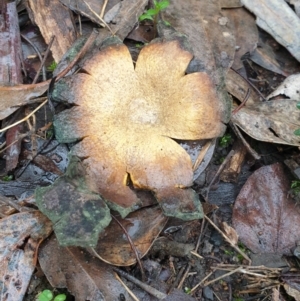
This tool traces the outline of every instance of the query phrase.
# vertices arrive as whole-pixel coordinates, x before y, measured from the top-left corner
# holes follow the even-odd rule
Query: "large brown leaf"
[[[91,190],[100,193],[109,203],[111,207],[117,210],[124,216],[142,204],[135,191],[141,189],[153,191],[165,214],[188,220],[203,217],[198,198],[195,192],[189,188],[193,181],[192,162],[187,153],[171,138],[192,140],[212,138],[220,135],[224,132],[223,115],[223,107],[217,98],[211,81],[205,73],[184,74],[193,55],[185,49],[186,39],[176,39],[164,42],[157,41],[143,48],[136,63],[135,69],[128,49],[115,38],[106,39],[103,49],[83,64],[84,73],[79,73],[58,83],[53,97],[60,95],[67,96],[68,102],[77,105],[57,115],[54,122],[57,139],[61,142],[73,142],[83,138],[73,149],[73,154],[83,157],[87,172],[87,182]],[[134,189],[127,184],[131,182]]]
[[[263,167],[253,173],[248,179],[237,198],[233,210],[233,224],[238,234],[241,241],[252,251],[256,253],[274,253],[291,255],[291,248],[295,246],[296,241],[300,241],[300,208],[296,203],[289,195],[289,184],[281,164],[274,164],[272,165]]]
[[[158,207],[141,209],[130,214],[124,219],[120,219],[119,221],[126,230],[132,241],[141,259],[148,252],[154,240],[159,234],[165,225],[168,218],[164,216],[161,210]],[[107,228],[101,234],[99,238],[99,242],[95,249],[98,255],[105,261],[111,264],[122,266],[128,266],[136,263],[136,257],[132,249],[127,237],[121,227],[113,220]]]
[[[43,244],[39,253],[39,262],[47,278],[52,286],[58,288],[66,288],[75,296],[75,300],[82,301],[82,300],[99,301],[104,301],[119,300],[120,293],[126,297],[126,301],[130,299],[128,294],[120,283],[113,275],[112,267],[89,254],[89,253],[82,249],[73,247],[64,248],[59,246],[54,236]]]

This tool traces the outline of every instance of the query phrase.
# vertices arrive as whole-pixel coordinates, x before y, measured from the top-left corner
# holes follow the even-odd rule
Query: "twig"
[[[243,100],[238,107],[237,107],[233,110],[232,114],[235,114],[244,106],[248,99],[251,93],[250,89],[248,87],[246,95]]]
[[[252,262],[250,258],[242,251],[233,243],[231,241],[218,227],[214,224],[212,220],[210,220],[205,214],[204,218],[217,230],[230,245],[249,262],[249,265],[251,265],[251,261]]]
[[[204,286],[207,286],[226,277],[231,275],[237,272],[241,271],[241,267],[238,268],[230,272],[216,278],[210,281],[204,283]]]
[[[127,238],[132,250],[134,253],[140,268],[142,276],[142,280],[145,281],[146,281],[146,278],[144,270],[141,262],[140,259],[139,255],[135,246],[130,236],[125,228],[117,218],[112,215],[111,216],[118,225],[120,226]]]
[[[98,15],[85,0],[83,0],[83,1],[92,13],[106,26],[111,33],[113,35],[114,35],[113,31],[111,29],[101,16]]]
[[[194,251],[191,251],[191,255],[192,254],[196,256],[201,258],[202,260],[202,257],[197,253],[199,248],[203,232],[204,226],[204,220],[202,220],[200,233],[198,237],[197,243],[195,248]],[[177,287],[179,289],[181,289],[184,282],[187,277],[192,266],[190,262],[189,262],[186,268],[186,270],[180,282]]]
[[[193,167],[192,167],[194,172],[196,171],[203,160],[203,159],[205,156],[208,150],[212,143],[212,140],[211,140],[205,144],[202,148],[199,154],[198,155],[198,156],[193,165]]]
[[[20,120],[2,129],[0,129],[0,133],[5,131],[12,127],[14,127],[14,126],[19,124],[27,120],[28,119],[37,111],[48,102],[48,99],[47,99],[43,102],[35,109],[29,114],[27,116]]]
[[[231,121],[230,120],[229,124],[232,129],[238,137],[242,142],[246,148],[249,154],[253,156],[254,159],[259,160],[261,159],[261,157],[249,144],[242,135],[237,126]]]
[[[44,67],[45,63],[46,60],[50,51],[50,47],[51,48],[55,38],[55,36],[52,36],[46,51],[40,65],[39,69],[38,69],[33,81],[32,84],[35,84],[39,76],[41,69]],[[44,78],[43,80],[45,80]]]
[[[120,269],[115,267],[113,267],[113,270],[119,274],[121,276],[125,278],[138,286],[153,296],[161,300],[167,297],[167,295],[148,285],[144,283],[132,276]]]
[[[234,69],[231,67],[230,69],[234,71],[236,73],[245,81],[259,94],[264,101],[268,101],[267,100],[265,97],[253,83],[246,78],[244,77]]]
[[[203,284],[205,280],[206,282],[206,278],[207,279],[215,272],[213,271],[211,272],[205,277],[195,286],[191,289],[191,294],[193,294],[198,287],[202,285],[202,282]]]
[[[125,289],[129,294],[135,301],[139,301],[139,300],[135,295],[127,286],[122,280],[116,272],[114,274],[116,279],[122,284]]]
[[[211,188],[211,187],[215,181],[216,179],[221,173],[225,167],[228,162],[234,154],[234,150],[231,150],[228,154],[225,159],[220,166],[217,172],[214,176],[207,188],[206,191],[206,196],[205,198],[207,202],[209,192]]]
[[[43,59],[41,54],[39,50],[27,37],[22,34],[21,33],[21,37],[30,44],[37,54],[39,58],[41,63],[42,63]],[[43,81],[46,81],[46,71],[44,65],[43,68]]]
[[[104,2],[102,6],[101,12],[100,13],[100,17],[103,18],[104,17],[104,13],[108,2],[108,0],[104,0]]]

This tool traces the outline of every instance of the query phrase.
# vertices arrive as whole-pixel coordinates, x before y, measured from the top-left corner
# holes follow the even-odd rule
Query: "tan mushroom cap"
[[[191,159],[182,147],[171,138],[190,140],[214,138],[223,134],[225,127],[221,120],[222,110],[209,77],[204,73],[184,74],[193,54],[181,48],[177,40],[150,44],[141,49],[135,68],[127,47],[122,44],[109,46],[87,61],[83,67],[84,73],[73,75],[69,84],[71,88],[69,101],[77,105],[59,114],[55,122],[58,139],[65,141],[71,136],[75,138],[85,138],[72,149],[74,154],[85,159],[90,187],[104,196],[107,200],[124,208],[132,208],[141,202],[132,188],[127,185],[130,177],[134,188],[150,190],[154,192],[159,202],[164,202],[166,206],[165,211],[174,203],[182,202],[181,209],[185,212],[196,210],[194,200],[188,200],[196,196],[191,189],[184,189],[192,185],[193,172]]]

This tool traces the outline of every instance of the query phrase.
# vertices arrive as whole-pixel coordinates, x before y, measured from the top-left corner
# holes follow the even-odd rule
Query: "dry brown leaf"
[[[298,108],[297,110],[297,100],[287,99],[276,99],[278,100],[273,100],[245,106],[238,111],[237,113],[233,114],[231,120],[250,136],[257,140],[276,143],[299,146],[300,144],[300,137],[295,135],[294,131],[300,127],[300,118],[299,120],[300,113]]]
[[[37,84],[22,85],[10,86],[0,86],[0,120],[4,119],[15,111],[20,106],[28,104],[30,99],[41,96],[48,88],[50,81],[51,80]]]
[[[77,105],[57,115],[54,122],[57,139],[61,142],[73,142],[85,138],[73,148],[73,154],[84,158],[87,172],[87,181],[91,190],[98,192],[110,201],[110,206],[120,212],[123,216],[142,204],[134,189],[127,185],[131,181],[135,189],[152,190],[166,215],[174,216],[185,219],[193,219],[202,217],[199,200],[194,191],[188,188],[192,185],[193,179],[192,162],[187,153],[172,139],[207,139],[222,135],[226,126],[221,122],[224,113],[222,105],[218,100],[209,77],[204,73],[185,74],[186,69],[193,56],[180,44],[179,40],[152,43],[143,48],[134,67],[128,48],[114,38],[109,38],[100,52],[85,62],[83,67],[84,73],[79,73],[57,84],[54,95],[68,95],[68,102]]]
[[[254,253],[273,253],[291,255],[291,249],[300,238],[300,208],[290,196],[288,192],[290,187],[284,171],[280,164],[275,164],[263,167],[254,172],[248,179],[246,183],[241,190],[235,202],[233,210],[233,225],[238,234],[241,241]]]
[[[59,246],[57,241],[53,235],[52,238],[46,241],[41,247],[39,254],[39,262],[48,280],[53,287],[60,288],[67,288],[72,295],[74,295],[76,300],[104,301],[119,300],[120,293],[124,295],[127,301],[131,299],[122,285],[116,279],[113,274],[112,266],[109,265],[94,257],[83,249],[72,247],[64,248]]]
[[[294,288],[288,284],[286,283],[283,285],[287,294],[292,297],[297,301],[300,301],[300,293],[299,289]]]
[[[167,218],[165,217],[160,209],[156,207],[152,208],[144,208],[130,214],[124,219],[120,219],[119,221],[123,226],[132,240],[137,250],[141,259],[148,252],[154,240],[159,234],[167,222]],[[128,266],[136,263],[136,257],[126,236],[118,224],[113,220],[107,228],[101,234],[99,238],[99,242],[95,249],[97,253],[104,261],[117,266]]]
[[[35,268],[35,252],[37,251],[38,241],[47,237],[52,232],[52,224],[47,218],[38,211],[32,212],[25,212],[12,215],[0,220],[0,277],[3,281],[0,287],[0,300],[7,300],[22,301],[33,272]],[[28,241],[25,240],[29,237]]]

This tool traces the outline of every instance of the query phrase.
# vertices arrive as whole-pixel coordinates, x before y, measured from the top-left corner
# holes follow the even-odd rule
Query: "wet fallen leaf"
[[[122,285],[116,279],[113,274],[112,267],[91,255],[86,251],[82,249],[73,247],[64,248],[59,246],[57,241],[53,235],[52,238],[48,240],[41,246],[39,254],[39,262],[48,280],[53,287],[60,288],[67,288],[72,295],[74,295],[76,300],[104,301],[119,300],[120,293],[124,295],[127,301],[131,299]]]
[[[297,109],[297,100],[289,99],[278,99],[276,100],[272,100],[244,106],[236,113],[232,115],[232,121],[250,136],[257,140],[276,143],[299,146],[300,144],[300,137],[295,135],[294,131],[300,127],[300,122],[299,118],[300,114],[299,109]]]
[[[26,212],[15,214],[0,220],[0,279],[2,279],[0,290],[0,300],[7,300],[22,301],[33,272],[35,268],[35,253],[37,250],[39,240],[44,239],[52,232],[52,224],[47,218],[38,211],[33,212]]]
[[[273,253],[291,255],[291,249],[300,238],[300,208],[290,196],[288,192],[290,187],[284,171],[281,165],[277,163],[269,166],[264,166],[253,173],[248,179],[246,183],[241,190],[235,202],[233,210],[233,225],[241,241],[254,253]]]
[[[195,192],[189,188],[193,181],[192,163],[190,157],[173,139],[207,139],[221,135],[226,127],[222,122],[224,111],[215,94],[213,86],[208,76],[204,73],[184,74],[193,55],[183,47],[184,38],[163,42],[157,41],[144,47],[141,52],[134,68],[128,48],[115,38],[108,38],[101,50],[92,58],[86,61],[83,67],[84,72],[63,80],[56,85],[54,95],[68,95],[68,102],[77,105],[57,115],[54,121],[56,137],[60,142],[73,142],[83,138],[73,149],[73,154],[79,157],[83,157],[87,172],[87,183],[90,189],[99,193],[109,201],[109,205],[124,216],[142,203],[134,190],[143,189],[153,191],[165,214],[185,219],[193,219],[203,217],[198,198]],[[134,189],[127,185],[131,181]],[[209,98],[210,102],[205,101]]]
[[[124,219],[119,219],[119,221],[123,226],[132,240],[137,250],[141,259],[148,252],[154,240],[159,234],[167,222],[167,217],[164,216],[161,210],[158,207],[150,208],[141,209],[130,214]],[[136,257],[132,249],[124,232],[117,223],[113,220],[107,228],[101,234],[99,238],[99,242],[95,249],[97,253],[104,261],[114,265],[123,266],[128,266],[136,263]]]
[[[300,21],[298,17],[288,4],[283,0],[241,0],[242,4],[243,4],[257,17],[256,21],[257,25],[266,31],[270,34],[294,56],[299,62],[300,58]],[[280,10],[280,15],[277,14]]]
[[[99,234],[111,221],[110,213],[108,208],[101,196],[90,191],[87,187],[84,179],[85,173],[83,166],[77,158],[73,157],[70,162],[67,170],[64,176],[58,179],[52,186],[46,187],[41,187],[37,189],[35,194],[37,204],[42,212],[50,218],[54,225],[54,230],[61,245],[65,246],[72,245],[87,247],[94,247],[97,243]]]

